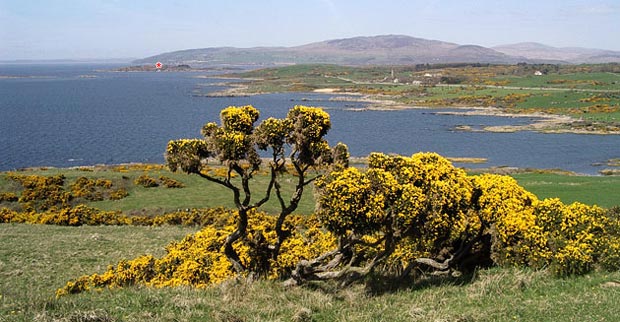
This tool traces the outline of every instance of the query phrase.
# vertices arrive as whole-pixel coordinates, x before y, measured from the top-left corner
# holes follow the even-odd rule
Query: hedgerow
[[[148,226],[174,225],[195,226],[205,226],[224,221],[231,216],[231,211],[223,208],[203,209],[194,209],[183,211],[172,212],[156,216],[134,216],[126,215],[118,211],[105,211],[83,205],[76,205],[78,206],[65,208],[57,210],[50,210],[41,212],[27,211],[16,211],[6,208],[0,208],[0,223],[17,223],[40,224],[70,226],[93,225],[125,225]]]

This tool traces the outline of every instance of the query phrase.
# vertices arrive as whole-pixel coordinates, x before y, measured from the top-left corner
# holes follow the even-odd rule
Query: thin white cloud
[[[584,14],[595,15],[608,15],[613,14],[620,13],[620,6],[616,5],[606,4],[596,4],[592,5],[583,7],[580,11]]]

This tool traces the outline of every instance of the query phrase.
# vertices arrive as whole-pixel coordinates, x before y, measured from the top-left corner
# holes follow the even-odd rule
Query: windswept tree
[[[169,141],[165,158],[171,171],[179,170],[189,174],[194,174],[229,189],[238,212],[235,230],[227,236],[223,250],[237,273],[248,271],[233,247],[234,242],[247,237],[248,225],[248,212],[266,203],[274,194],[281,208],[275,226],[277,237],[275,244],[264,247],[261,251],[268,252],[273,260],[277,259],[282,244],[291,233],[284,226],[285,218],[297,209],[305,188],[321,175],[321,171],[312,172],[330,166],[345,167],[348,162],[348,152],[345,144],[338,144],[332,149],[324,138],[331,127],[330,115],[319,108],[302,106],[294,106],[283,119],[268,118],[255,127],[254,123],[259,119],[259,111],[251,106],[236,107],[231,105],[220,112],[221,125],[211,122],[204,125],[201,132],[204,139],[186,139]],[[270,155],[266,167],[269,173],[268,183],[257,199],[251,190],[250,182],[265,163],[259,155],[259,149]],[[283,192],[283,183],[280,177],[290,169],[296,177],[292,194],[288,199]],[[211,159],[215,159],[225,167],[225,174],[219,176],[208,171],[207,166]]]

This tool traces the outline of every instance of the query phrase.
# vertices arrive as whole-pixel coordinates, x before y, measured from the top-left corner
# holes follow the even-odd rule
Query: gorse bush
[[[46,224],[66,226],[97,225],[124,225],[147,226],[175,225],[194,226],[205,226],[222,222],[232,215],[231,211],[223,208],[203,209],[193,209],[185,211],[178,211],[156,216],[129,216],[117,211],[105,211],[83,205],[78,205],[73,207],[41,212],[26,211],[20,212],[4,208],[0,208],[0,223],[13,223]]]
[[[19,184],[23,189],[20,193],[19,198],[14,192],[4,192],[0,193],[0,202],[19,202],[23,210],[28,211],[52,211],[71,207],[85,200],[90,201],[97,201],[109,199],[114,200],[122,199],[128,195],[127,191],[123,188],[114,189],[112,181],[108,179],[79,177],[65,189],[66,179],[63,175],[48,176],[32,175],[21,175],[10,171],[6,176],[8,179]]]
[[[65,181],[65,176],[61,175],[47,177],[43,176],[31,175],[26,176],[13,173],[8,173],[7,178],[12,181],[19,183],[24,188],[18,201],[24,209],[29,211],[44,210],[66,207],[68,206],[73,197],[70,193],[64,190],[63,186]]]
[[[183,188],[186,186],[181,182],[176,180],[165,176],[161,176],[160,175],[159,180],[163,186],[164,185],[167,188]]]
[[[112,288],[139,284],[157,287],[189,285],[196,287],[204,287],[238,276],[223,251],[228,234],[235,229],[234,217],[229,216],[227,221],[211,224],[194,234],[189,235],[179,242],[173,242],[166,246],[166,254],[159,259],[148,254],[131,260],[122,260],[115,265],[110,265],[104,273],[83,276],[68,283],[55,294],[59,296],[105,287]],[[275,231],[276,217],[252,211],[249,215],[251,226],[256,228],[249,231],[246,239],[237,241],[234,245],[244,266],[249,268],[267,278],[285,278],[300,260],[314,257],[335,244],[335,238],[318,228],[318,223],[314,217],[290,216],[287,225],[296,225],[296,232],[288,238],[281,248],[281,255],[276,263],[272,263],[271,253],[266,249],[269,243],[274,243],[277,238]]]
[[[145,174],[143,174],[134,180],[134,184],[137,185],[147,188],[157,187],[160,185],[159,184],[156,179],[149,176]]]
[[[15,193],[9,192],[1,192],[0,195],[0,202],[16,202],[20,199],[19,198]]]
[[[91,179],[84,177],[79,177],[70,187],[72,193],[74,197],[79,198],[83,198],[87,200],[93,201],[97,201],[104,200],[104,195],[106,191],[112,188],[112,181],[107,179]]]
[[[454,168],[445,158],[433,153],[418,153],[409,158],[372,153],[369,158],[368,170],[363,171],[349,167],[318,179],[316,183],[318,194],[317,213],[325,228],[338,238],[338,247],[311,261],[302,262],[292,274],[298,283],[311,279],[335,278],[347,283],[365,276],[379,266],[407,274],[414,267],[425,268],[447,273],[487,264],[525,266],[537,268],[549,267],[558,276],[587,273],[596,267],[617,269],[619,231],[617,217],[601,208],[577,203],[565,205],[556,199],[540,200],[517,184],[512,177],[487,174],[469,177],[461,170]]]
[[[180,170],[188,174],[196,175],[230,190],[237,211],[236,228],[228,234],[223,248],[226,256],[236,272],[240,274],[256,273],[253,268],[246,267],[234,245],[237,241],[246,239],[248,234],[253,229],[248,214],[263,205],[274,195],[281,207],[273,228],[277,237],[268,247],[264,247],[261,252],[269,253],[274,261],[279,257],[281,248],[293,232],[284,227],[284,222],[297,208],[305,188],[322,175],[321,170],[330,167],[340,167],[348,153],[344,143],[331,148],[324,137],[331,127],[330,115],[318,107],[296,106],[289,110],[286,117],[282,119],[269,118],[254,126],[260,114],[252,105],[238,107],[232,106],[223,109],[220,114],[220,125],[213,122],[206,123],[201,130],[204,139],[182,139],[169,142],[166,151],[166,162],[172,171]],[[269,180],[257,199],[256,189],[249,185],[255,175],[266,172]],[[218,170],[209,169],[208,162],[214,158],[225,166]],[[296,179],[289,183],[281,179],[285,172],[294,173]],[[265,163],[259,156],[259,150],[265,151],[270,158]],[[292,186],[293,194],[285,196],[283,192],[286,185]],[[270,266],[273,261],[267,261],[265,265]],[[267,267],[260,271],[270,271]]]

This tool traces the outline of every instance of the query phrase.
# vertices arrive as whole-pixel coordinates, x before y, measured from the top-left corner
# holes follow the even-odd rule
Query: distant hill
[[[519,62],[538,63],[561,63],[618,61],[620,52],[578,48],[573,48],[573,52],[566,48],[556,48],[534,43],[499,46],[494,48],[488,48],[476,45],[463,45],[435,40],[431,40],[400,35],[381,35],[383,36],[359,37],[330,40],[292,47],[259,47],[249,48],[217,47],[176,51],[153,56],[133,61],[137,64],[149,64],[160,61],[166,64],[188,64],[193,66],[214,65],[278,65],[312,63],[328,63],[348,65],[383,65],[437,63],[515,63]]]
[[[593,63],[616,62],[620,62],[620,52],[607,50],[576,47],[569,47],[559,48],[532,42],[521,43],[497,46],[491,48],[497,51],[512,56],[519,56],[534,60],[554,60],[565,61],[571,63]]]

